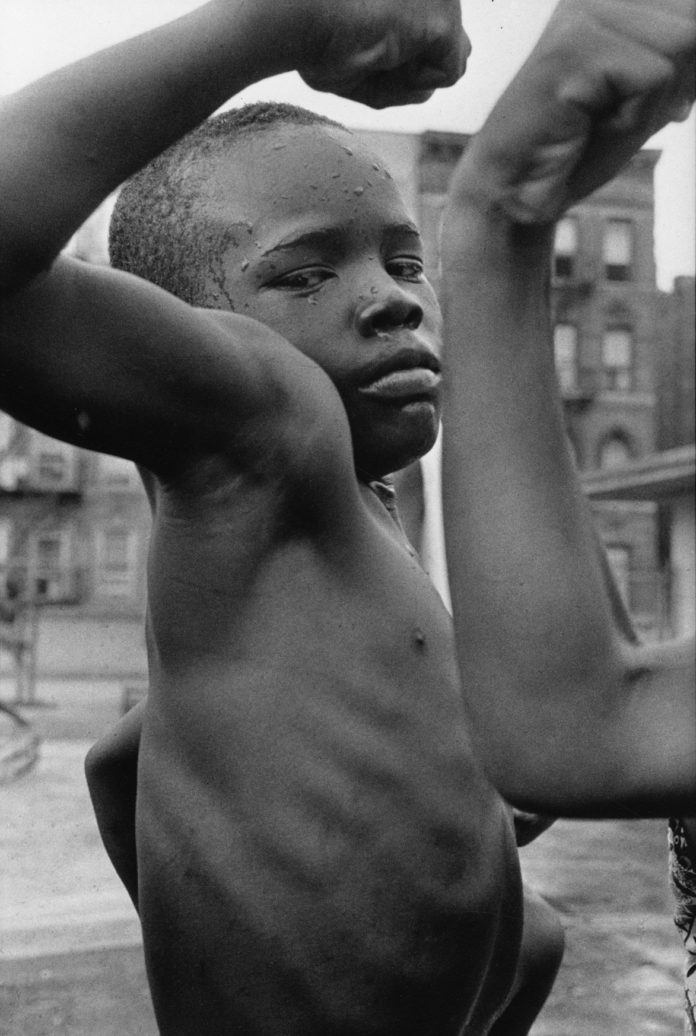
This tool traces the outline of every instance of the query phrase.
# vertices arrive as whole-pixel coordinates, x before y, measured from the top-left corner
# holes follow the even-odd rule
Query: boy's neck
[[[383,478],[360,484],[363,491],[363,497],[371,511],[381,520],[383,525],[398,542],[405,547],[411,556],[417,558],[417,553],[407,536],[403,526],[399,512],[396,492],[391,476],[384,476]]]

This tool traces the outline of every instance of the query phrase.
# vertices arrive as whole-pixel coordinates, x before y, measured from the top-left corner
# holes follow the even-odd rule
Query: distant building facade
[[[682,276],[675,279],[673,292],[661,296],[661,324],[660,343],[656,353],[658,408],[658,446],[660,450],[667,450],[695,443],[695,415],[696,316],[695,311],[696,281],[693,276]]]
[[[568,213],[557,225],[552,275],[555,326],[554,343],[557,370],[566,408],[567,428],[580,471],[618,469],[654,452],[657,447],[657,383],[655,357],[662,344],[661,295],[656,286],[654,259],[654,169],[660,153],[644,150],[614,179]],[[659,635],[666,629],[668,590],[665,571],[659,566],[657,504],[654,500],[592,500],[592,509],[620,587],[639,628],[648,635]]]
[[[683,372],[689,366],[693,380],[693,278],[679,278],[671,295],[657,291],[653,256],[654,170],[659,152],[642,150],[617,178],[571,210],[557,226],[552,274],[555,361],[565,405],[568,434],[581,472],[619,468],[661,449],[693,440],[693,402],[689,408]],[[134,466],[116,458],[89,453],[48,439],[0,413],[0,576],[18,582],[40,610],[39,671],[51,674],[94,672],[133,674],[145,673],[142,623],[146,602],[145,574],[150,522],[147,502]],[[639,626],[652,635],[662,631],[667,590],[661,560],[657,502],[630,498],[592,501],[593,511],[623,592]],[[426,263],[433,283],[438,287],[438,231],[451,173],[468,140],[468,135],[436,132],[408,134],[361,131],[357,134],[385,161],[423,233]],[[104,262],[107,204],[73,240],[69,249],[81,258]]]

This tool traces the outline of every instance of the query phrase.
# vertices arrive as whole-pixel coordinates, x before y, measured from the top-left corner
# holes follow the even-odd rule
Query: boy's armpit
[[[127,274],[62,258],[27,288],[0,303],[0,360],[5,376],[0,387],[0,408],[45,434],[86,448],[124,456],[167,479],[200,456],[218,455],[243,468],[256,465],[264,448],[276,453],[293,401],[293,374],[299,354],[280,336],[256,321],[231,314],[220,315],[196,310],[161,289]],[[325,389],[329,381],[317,366],[308,380],[308,360],[302,359],[302,395],[311,395],[312,380]]]

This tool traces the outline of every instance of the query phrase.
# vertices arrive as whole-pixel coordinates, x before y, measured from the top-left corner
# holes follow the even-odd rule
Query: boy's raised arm
[[[240,345],[252,331],[241,323],[237,351],[217,325],[156,289],[108,271],[97,271],[56,257],[63,246],[93,209],[122,182],[246,85],[294,68],[315,84],[378,104],[422,100],[436,87],[454,81],[462,73],[467,51],[456,0],[379,0],[367,6],[360,0],[283,0],[213,0],[183,18],[60,70],[3,100],[0,110],[0,344],[4,377],[0,392],[0,406],[46,433],[128,456],[155,468],[178,447],[200,423],[195,415],[198,404],[212,414],[210,390],[224,385],[221,411],[243,400],[252,409],[263,404],[262,368],[248,369]],[[167,423],[166,436],[154,434]],[[163,376],[176,369],[177,379]]]
[[[461,26],[459,0],[376,0],[368,6],[359,0],[286,0],[279,4],[264,0],[212,0],[182,18],[57,71],[3,101],[0,110],[1,147],[0,152],[0,289],[19,282],[47,264],[91,211],[123,181],[247,85],[267,77],[296,69],[318,89],[328,89],[378,106],[423,100],[437,87],[454,83],[464,71],[469,44]]]
[[[443,264],[445,287],[446,382],[449,392],[444,421],[444,480],[447,544],[460,668],[482,758],[501,793],[520,808],[559,815],[663,814],[692,811],[696,772],[696,718],[693,649],[683,645],[640,646],[633,638],[607,581],[607,572],[566,444],[553,359],[548,294],[553,223],[568,205],[612,175],[653,131],[692,100],[696,15],[693,0],[674,0],[657,6],[645,0],[562,0],[537,48],[468,149],[455,176],[444,223]]]

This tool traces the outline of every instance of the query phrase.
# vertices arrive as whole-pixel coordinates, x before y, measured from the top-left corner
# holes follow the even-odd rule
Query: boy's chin
[[[401,421],[398,430],[391,428],[375,430],[373,440],[368,444],[363,443],[361,448],[356,444],[356,470],[360,472],[368,472],[372,478],[379,478],[403,469],[427,453],[434,445],[439,431],[439,411],[430,405],[416,404],[408,404],[410,421]]]

